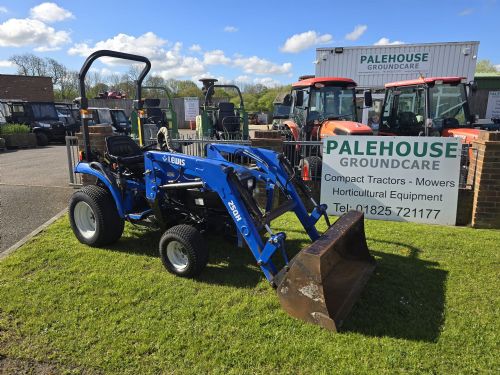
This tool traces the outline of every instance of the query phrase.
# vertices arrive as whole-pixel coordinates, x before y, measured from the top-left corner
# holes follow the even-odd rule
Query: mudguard
[[[88,174],[96,177],[107,187],[114,199],[118,213],[121,218],[125,218],[123,203],[120,192],[117,186],[103,173],[97,169],[92,167],[89,163],[83,162],[79,162],[75,168],[75,173]]]

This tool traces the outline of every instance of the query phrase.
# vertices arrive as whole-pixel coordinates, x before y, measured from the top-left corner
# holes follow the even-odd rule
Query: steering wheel
[[[161,119],[160,116],[153,116],[146,118],[146,121],[151,124],[155,124],[157,125],[160,121],[161,123]]]
[[[143,152],[151,150],[152,148],[157,146],[158,144],[157,142],[153,142],[153,143],[141,147],[141,151],[143,151]]]

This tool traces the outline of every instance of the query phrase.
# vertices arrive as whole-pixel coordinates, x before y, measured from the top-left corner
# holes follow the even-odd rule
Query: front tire
[[[92,185],[88,185],[73,194],[70,200],[69,211],[70,222],[73,232],[80,242],[90,246],[97,247],[114,243],[121,237],[124,229],[124,221],[118,214],[115,202],[109,191],[99,186]]]
[[[41,132],[36,132],[37,146],[42,146],[40,147],[47,146],[49,142],[48,136],[45,133]]]
[[[177,225],[167,230],[160,239],[159,248],[160,256],[167,271],[178,276],[185,277],[193,277],[198,275],[205,267],[208,261],[208,250],[206,246],[206,242],[199,231],[195,228],[189,225],[181,224],[183,225]]]

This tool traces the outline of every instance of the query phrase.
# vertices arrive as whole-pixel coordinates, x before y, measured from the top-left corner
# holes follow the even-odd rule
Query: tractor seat
[[[234,104],[229,102],[221,102],[217,111],[217,130],[221,131],[234,132],[239,131],[240,123],[239,117],[235,112],[234,108]]]
[[[112,162],[115,162],[119,165],[128,168],[132,173],[137,174],[137,173],[144,174],[144,159],[143,152],[139,146],[128,136],[124,135],[117,135],[115,136],[110,136],[105,139],[107,151],[107,155]]]
[[[410,128],[418,125],[417,116],[412,112],[400,112],[398,118],[399,125],[402,127],[408,127]]]

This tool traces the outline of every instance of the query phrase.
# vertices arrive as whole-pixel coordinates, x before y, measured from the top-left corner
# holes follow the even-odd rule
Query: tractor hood
[[[357,122],[340,120],[327,120],[322,123],[320,133],[321,138],[334,135],[373,135],[372,129],[368,126]]]
[[[479,135],[480,129],[466,128],[447,128],[449,129],[444,129],[442,135],[446,137],[455,137],[459,138],[465,143],[471,143],[472,141],[477,139]]]

